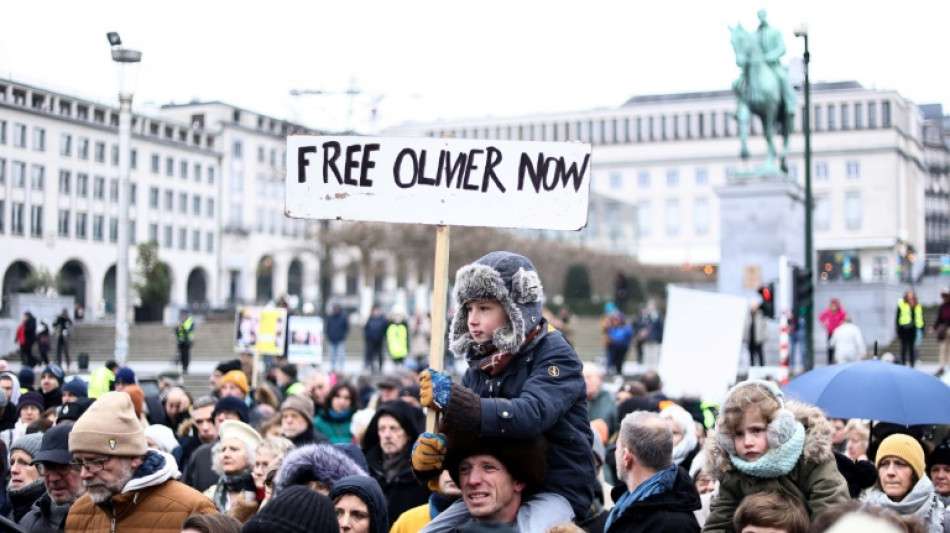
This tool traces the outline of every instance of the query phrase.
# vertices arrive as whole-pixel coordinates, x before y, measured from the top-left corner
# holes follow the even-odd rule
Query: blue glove
[[[442,372],[431,370],[425,370],[419,375],[420,389],[420,402],[423,407],[433,407],[437,409],[446,409],[450,401],[452,382],[451,378],[446,374]]]

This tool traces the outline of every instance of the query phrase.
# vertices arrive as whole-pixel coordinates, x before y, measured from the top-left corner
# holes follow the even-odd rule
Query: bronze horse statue
[[[736,116],[741,144],[740,156],[746,160],[749,156],[747,141],[749,125],[752,113],[760,118],[768,149],[765,168],[774,168],[776,153],[773,137],[780,125],[783,138],[783,147],[779,158],[781,171],[787,172],[787,157],[790,134],[796,109],[795,101],[789,102],[785,101],[783,86],[784,80],[780,79],[766,62],[754,32],[750,32],[738,25],[730,28],[731,34],[731,42],[741,74],[731,87],[737,98]]]

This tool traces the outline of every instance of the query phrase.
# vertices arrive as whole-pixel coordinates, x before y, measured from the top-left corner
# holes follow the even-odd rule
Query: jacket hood
[[[296,449],[287,454],[283,460],[278,474],[274,489],[274,496],[280,494],[285,488],[295,485],[303,485],[311,481],[320,480],[333,487],[339,479],[353,475],[361,475],[366,476],[367,472],[362,468],[345,453],[331,444],[311,444]]]
[[[492,341],[501,353],[517,353],[524,342],[527,334],[541,323],[542,316],[543,288],[536,269],[528,258],[511,252],[497,251],[488,254],[474,262],[459,269],[456,274],[455,285],[455,297],[458,307],[450,328],[449,337],[450,348],[457,358],[464,356],[476,342],[467,329],[468,314],[464,305],[473,300],[492,300],[500,303],[508,315],[509,323],[496,329]]]
[[[0,377],[9,377],[12,381],[13,387],[12,391],[11,396],[8,400],[8,405],[12,406],[16,406],[19,400],[21,393],[21,388],[20,381],[18,377],[15,373],[8,371],[0,373]]]
[[[388,415],[396,419],[408,436],[408,442],[407,447],[411,447],[415,442],[418,436],[423,430],[425,422],[425,416],[422,410],[406,402],[396,400],[381,404],[377,409],[375,414],[368,425],[363,438],[362,449],[365,453],[379,446],[378,421],[381,416]]]
[[[146,454],[144,461],[136,471],[132,479],[128,481],[122,491],[122,493],[131,492],[158,485],[170,480],[177,480],[181,475],[174,457],[167,453],[161,451],[149,449]]]
[[[352,494],[356,496],[366,504],[371,518],[370,533],[387,533],[389,529],[388,509],[386,499],[378,483],[374,478],[363,475],[353,475],[341,479],[332,487],[329,498],[334,501],[341,495]]]
[[[816,464],[833,459],[832,441],[833,427],[820,408],[794,401],[786,401],[785,406],[805,428],[805,440],[803,452],[804,461]],[[722,447],[717,438],[713,437],[705,439],[704,451],[705,459],[704,470],[712,477],[721,481],[727,474],[735,469],[727,451]]]

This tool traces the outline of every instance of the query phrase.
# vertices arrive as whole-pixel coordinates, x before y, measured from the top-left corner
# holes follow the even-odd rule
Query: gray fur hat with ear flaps
[[[468,315],[464,305],[473,300],[494,300],[500,303],[508,315],[509,323],[495,330],[492,342],[501,353],[517,353],[524,342],[527,334],[540,324],[542,319],[543,288],[536,269],[528,258],[514,253],[503,251],[495,251],[457,270],[455,282],[455,295],[459,308],[452,321],[450,332],[450,348],[457,357],[465,356],[476,343],[467,327]]]

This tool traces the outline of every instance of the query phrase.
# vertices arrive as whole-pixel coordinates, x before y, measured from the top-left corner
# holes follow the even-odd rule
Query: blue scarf
[[[757,460],[753,462],[748,462],[735,455],[730,454],[730,460],[739,471],[751,476],[762,479],[772,479],[786,475],[793,469],[802,455],[806,433],[803,425],[796,421],[794,430],[791,436],[786,442],[775,448],[771,448]]]
[[[352,407],[341,412],[336,411],[332,409],[327,409],[327,414],[329,419],[333,421],[338,421],[345,420],[352,415],[353,412]]]
[[[613,508],[610,512],[603,531],[608,531],[613,522],[626,512],[627,509],[635,503],[646,499],[654,495],[669,492],[672,488],[678,474],[678,466],[674,463],[667,468],[658,472],[646,480],[635,489],[624,493],[618,500]]]

